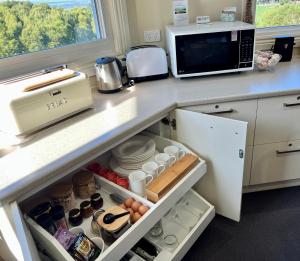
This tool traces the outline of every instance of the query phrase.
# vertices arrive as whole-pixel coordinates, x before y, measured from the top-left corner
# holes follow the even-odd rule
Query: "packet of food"
[[[101,249],[96,246],[94,242],[93,242],[83,233],[79,233],[79,234],[73,243],[68,250],[68,251],[76,261],[94,261],[100,255],[101,251]]]
[[[59,227],[54,236],[64,248],[64,249],[68,250],[74,241],[77,237],[77,236],[73,234],[65,228]]]

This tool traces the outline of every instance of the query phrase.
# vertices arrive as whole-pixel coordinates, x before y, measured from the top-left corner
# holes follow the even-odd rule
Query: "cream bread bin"
[[[40,86],[36,87],[35,77],[30,79],[31,85],[28,84],[28,79],[19,81],[14,81],[11,83],[0,83],[1,96],[0,111],[0,130],[6,133],[14,135],[26,135],[54,123],[88,108],[91,108],[93,103],[90,85],[85,73],[75,72],[65,68],[61,73],[73,73],[72,75],[55,81],[48,81],[52,77],[49,73],[39,78]]]

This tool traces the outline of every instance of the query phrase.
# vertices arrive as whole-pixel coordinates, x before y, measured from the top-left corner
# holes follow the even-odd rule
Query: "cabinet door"
[[[244,163],[244,157],[246,144],[247,128],[247,123],[239,121],[223,118],[177,109],[174,116],[176,119],[176,130],[174,133],[176,139],[180,142],[188,146],[206,160],[208,168],[207,174],[195,185],[195,190],[205,197],[209,201],[215,205],[217,213],[231,219],[238,221],[240,220],[241,200],[242,194]]]
[[[12,203],[11,205],[6,205],[0,208],[0,231],[1,241],[0,245],[1,253],[6,260],[31,261],[35,261],[39,259],[35,245],[29,231],[25,231],[27,228],[24,222],[20,212],[16,203]]]

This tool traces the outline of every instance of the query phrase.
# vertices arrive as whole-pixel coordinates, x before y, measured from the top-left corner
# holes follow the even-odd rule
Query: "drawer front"
[[[247,101],[242,101],[222,103],[218,103],[206,105],[192,106],[185,108],[190,111],[199,112],[213,115],[221,117],[239,120],[243,121],[248,122],[247,141],[247,145],[253,145],[255,126],[257,106],[257,100],[251,100]]]
[[[300,139],[300,123],[299,119],[300,113],[300,95],[292,95],[294,96],[289,96],[270,98],[262,99],[258,101],[258,106],[257,119],[255,141],[255,145],[293,140],[296,140]]]
[[[290,180],[300,178],[300,140],[296,140],[298,141],[284,142],[271,144],[261,145],[254,146],[253,158],[253,162],[251,174],[251,180],[250,184],[253,185]]]

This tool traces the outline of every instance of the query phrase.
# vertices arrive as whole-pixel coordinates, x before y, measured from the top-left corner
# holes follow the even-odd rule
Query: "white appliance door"
[[[246,142],[247,128],[247,123],[235,120],[229,119],[178,109],[177,109],[174,116],[176,120],[176,131],[174,131],[175,138],[180,142],[186,145],[206,160],[208,169],[207,173],[196,185],[194,189],[203,196],[216,207],[216,212],[221,215],[236,221],[240,220],[244,165],[244,158]]]

